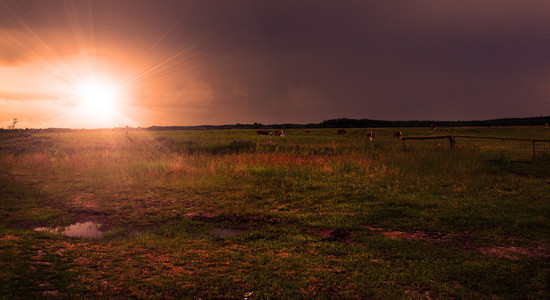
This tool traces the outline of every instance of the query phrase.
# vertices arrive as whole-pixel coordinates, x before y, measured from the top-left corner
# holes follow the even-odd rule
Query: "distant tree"
[[[12,125],[10,127],[11,129],[15,129],[16,122],[17,124],[18,122],[17,118],[14,118],[12,121]]]

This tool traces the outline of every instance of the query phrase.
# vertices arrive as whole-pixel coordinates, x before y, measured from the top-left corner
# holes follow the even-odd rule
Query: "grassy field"
[[[254,130],[136,131],[107,130],[59,132],[0,131],[0,298],[184,298],[344,298],[403,299],[466,298],[471,299],[550,298],[550,161],[545,145],[539,145],[533,162],[531,143],[460,138],[451,151],[447,140],[407,141],[405,147],[391,136],[394,129],[376,129],[373,143],[364,136],[366,129],[349,129],[347,136],[338,136],[335,129],[287,130],[285,137],[259,136]],[[445,128],[432,132],[424,128],[403,129],[404,136],[469,135],[550,140],[550,129],[527,127],[522,128]],[[38,227],[61,228],[84,221],[100,224],[101,238],[77,238],[34,229]]]

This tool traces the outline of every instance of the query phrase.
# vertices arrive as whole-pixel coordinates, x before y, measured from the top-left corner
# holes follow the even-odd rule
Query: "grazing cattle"
[[[306,134],[309,134],[310,132],[309,128],[308,130],[307,128],[305,131]]]
[[[265,130],[258,130],[257,133],[259,135],[269,135],[269,132]]]
[[[435,124],[430,124],[429,127],[430,125],[430,130],[433,131],[435,131]]]
[[[366,134],[366,136],[370,139],[368,140],[373,141],[374,136],[374,132],[372,131],[368,131]]]
[[[547,122],[545,125],[545,128],[549,128],[549,124]]]
[[[282,130],[274,130],[273,133],[274,136],[279,136],[284,137],[285,135],[284,131]]]
[[[399,138],[400,140],[403,136],[402,132],[400,131],[393,131],[393,137],[395,138]]]
[[[338,135],[346,135],[347,133],[345,129],[338,129]]]

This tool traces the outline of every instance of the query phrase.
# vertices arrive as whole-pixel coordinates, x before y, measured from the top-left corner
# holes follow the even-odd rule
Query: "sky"
[[[80,0],[0,0],[0,127],[7,128],[17,118],[16,128],[98,128],[120,126],[174,126],[249,123],[317,123],[327,119],[344,118],[391,120],[480,120],[500,118],[546,116],[550,114],[550,1],[544,0],[405,0],[309,1],[291,0],[263,1],[241,0],[224,1]]]

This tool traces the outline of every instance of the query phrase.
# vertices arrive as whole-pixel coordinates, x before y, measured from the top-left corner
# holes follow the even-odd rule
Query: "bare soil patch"
[[[468,239],[469,234],[467,233],[454,235],[442,233],[430,234],[420,231],[407,232],[387,230],[386,229],[367,226],[365,228],[389,238],[396,239],[408,239],[406,240],[416,239],[436,241],[446,241],[455,244],[458,248],[475,250],[487,255],[516,260],[523,258],[528,258],[532,259],[537,258],[542,258],[546,259],[550,258],[550,245],[546,245],[544,244],[531,247],[525,247],[509,245],[494,246],[478,247],[472,246]]]
[[[101,204],[100,206],[99,202],[92,193],[78,192],[75,196],[70,203],[71,207],[78,210],[97,211],[101,210]]]
[[[484,254],[493,256],[515,260],[519,260],[523,257],[530,258],[541,258],[546,259],[550,258],[550,247],[541,245],[537,246],[528,248],[516,246],[507,246],[485,247],[480,247],[476,249]]]
[[[396,239],[398,238],[403,239],[420,239],[438,241],[446,240],[450,239],[451,235],[443,233],[431,234],[426,233],[421,231],[406,232],[400,231],[384,230],[386,229],[381,228],[366,226],[365,228],[369,229],[369,230],[383,235],[386,237]]]
[[[321,229],[318,228],[314,229],[309,229],[309,233],[319,236],[326,240],[334,241],[338,241],[346,243],[351,243],[352,241],[353,233],[351,230],[339,229]]]

